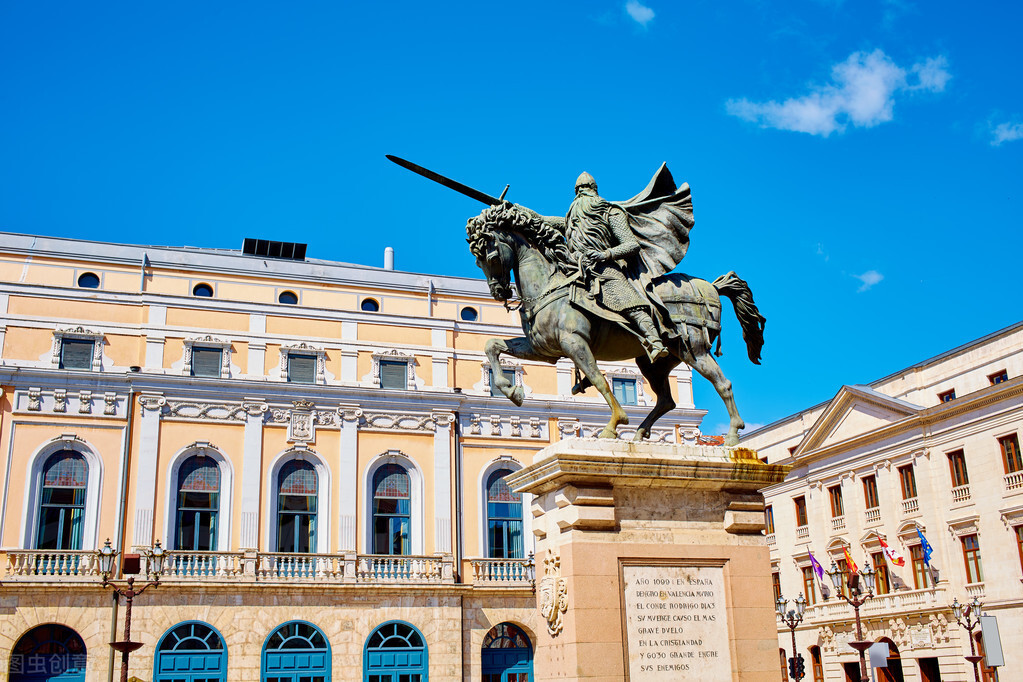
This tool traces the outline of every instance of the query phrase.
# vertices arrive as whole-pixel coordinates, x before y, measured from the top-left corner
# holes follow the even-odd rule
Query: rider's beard
[[[608,202],[597,195],[582,193],[577,196],[570,207],[568,217],[570,224],[572,218],[576,217],[585,222],[602,222],[608,206]]]

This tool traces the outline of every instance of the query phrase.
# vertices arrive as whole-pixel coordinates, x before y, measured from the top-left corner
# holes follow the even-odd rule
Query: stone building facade
[[[528,396],[522,409],[493,394],[483,349],[486,339],[519,335],[518,318],[490,299],[485,282],[317,260],[246,254],[238,251],[124,245],[10,234],[0,234],[0,561],[0,680],[110,680],[118,667],[107,643],[120,638],[125,609],[102,584],[96,552],[108,538],[115,550],[140,556],[143,580],[157,540],[168,553],[159,583],[133,604],[131,677],[153,681],[389,680],[530,680],[530,657],[537,630],[529,500],[510,492],[502,478],[530,461],[536,450],[569,435],[591,435],[606,422],[607,406],[593,394],[571,397],[571,365],[508,361],[502,370]],[[678,409],[660,421],[654,440],[695,444],[704,411],[694,408],[688,368],[673,373]],[[605,366],[636,425],[653,403],[653,394],[635,370],[624,364]]]
[[[1006,666],[982,671],[983,680],[1021,680],[1023,665],[1023,464],[1019,451],[1023,424],[1023,323],[1019,323],[865,385],[843,386],[833,399],[745,435],[741,444],[756,450],[771,463],[793,466],[786,482],[764,489],[775,591],[792,600],[801,592],[809,599],[803,622],[796,631],[796,648],[806,661],[807,680],[859,680],[858,657],[847,642],[855,638],[854,609],[832,593],[831,579],[818,580],[811,565],[810,554],[827,570],[833,563],[846,570],[845,549],[860,568],[868,561],[879,573],[877,594],[860,608],[866,640],[887,642],[893,654],[888,670],[878,669],[879,679],[931,682],[974,679],[973,667],[963,659],[970,651],[968,632],[957,624],[949,605],[979,599],[985,613],[996,616]],[[788,627],[779,624],[780,656],[791,656],[791,636]],[[884,555],[881,540],[904,558],[900,568]],[[921,535],[934,550],[927,564]],[[985,646],[975,630],[975,647]]]

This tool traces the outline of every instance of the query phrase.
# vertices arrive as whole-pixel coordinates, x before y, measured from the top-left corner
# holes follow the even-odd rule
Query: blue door
[[[9,682],[84,682],[87,653],[83,640],[74,630],[60,624],[46,624],[33,628],[21,637],[12,649],[9,672]]]
[[[324,635],[318,628],[306,622],[292,621],[279,626],[268,638],[264,646],[262,657],[262,682],[330,682],[330,648]]]
[[[421,633],[414,627],[404,622],[394,621],[379,626],[367,639],[364,658],[364,682],[428,682],[428,651]]]
[[[529,639],[520,628],[510,623],[501,623],[490,630],[484,638],[481,654],[482,672],[483,682],[533,682],[532,649]]]
[[[157,646],[155,661],[154,682],[222,682],[226,681],[227,653],[221,635],[210,626],[200,622],[186,622],[175,626],[163,636]]]

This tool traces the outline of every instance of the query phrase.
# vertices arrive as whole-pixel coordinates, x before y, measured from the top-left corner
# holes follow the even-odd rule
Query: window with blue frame
[[[510,623],[502,623],[493,627],[484,638],[481,654],[482,672],[482,682],[531,682],[533,678],[533,653],[530,640],[520,628]]]
[[[613,394],[620,404],[625,405],[637,405],[637,394],[636,379],[612,378],[612,386]]]
[[[277,552],[294,553],[311,553],[315,547],[317,507],[317,477],[315,469],[312,464],[299,460],[290,460],[281,467],[278,477]]]
[[[513,472],[509,469],[499,469],[488,477],[487,488],[488,558],[523,558],[523,523],[521,494],[512,492],[503,478]]]
[[[192,456],[181,465],[178,474],[178,497],[175,542],[174,549],[197,551],[213,551],[217,549],[217,524],[219,508],[220,470],[216,462],[210,457]]]
[[[279,626],[268,638],[264,645],[261,668],[261,682],[330,682],[330,647],[322,632],[311,624],[299,621],[292,621]]]
[[[83,640],[74,630],[59,624],[44,624],[36,627],[24,634],[17,642],[11,651],[8,679],[12,682],[84,682],[86,673],[87,651]]]
[[[84,457],[73,450],[63,450],[49,456],[43,467],[36,545],[36,549],[78,550],[82,548],[83,523],[85,508],[88,474],[88,467]]]
[[[375,473],[373,479],[373,554],[406,555],[410,554],[411,484],[408,472],[399,465],[391,463],[381,466]]]
[[[164,634],[157,646],[155,659],[154,682],[222,682],[226,681],[227,659],[227,652],[221,635],[209,625],[199,622],[186,622],[176,626]]]
[[[380,625],[367,640],[364,655],[364,682],[428,682],[428,651],[422,634],[414,627],[405,622],[395,621]]]

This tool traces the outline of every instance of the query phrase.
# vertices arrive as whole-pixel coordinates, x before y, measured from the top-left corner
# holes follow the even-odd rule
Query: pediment
[[[843,386],[809,431],[795,452],[795,456],[855,438],[919,414],[923,407],[887,396],[865,386]]]

